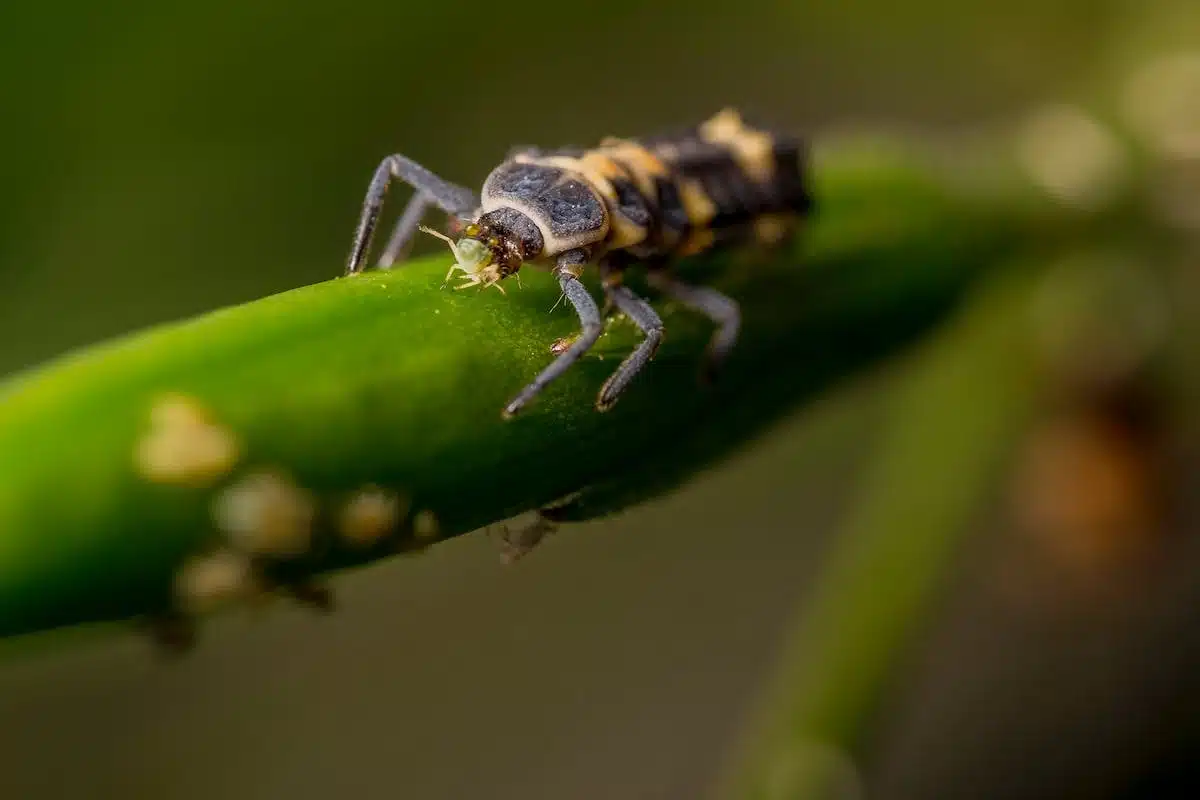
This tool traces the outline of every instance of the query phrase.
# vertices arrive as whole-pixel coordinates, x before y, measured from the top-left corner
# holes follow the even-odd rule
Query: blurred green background
[[[899,6],[878,1],[795,3],[740,3],[355,3],[51,4],[38,11],[17,2],[1,12],[6,191],[0,209],[4,367],[18,367],[108,334],[332,276],[338,272],[366,182],[382,155],[401,150],[461,181],[479,181],[513,143],[587,143],[609,134],[637,134],[691,123],[731,103],[786,128],[814,132],[835,121],[908,126],[977,125],[1038,99],[1073,93],[1095,72],[1104,36],[1138,6],[1114,2],[1014,2],[977,7],[924,0]]]
[[[1114,114],[1124,79],[1146,58],[1200,45],[1200,15],[1192,1],[1078,0],[963,3],[856,0],[632,3],[238,3],[216,0],[201,4],[9,4],[0,9],[0,97],[4,187],[0,203],[0,371],[14,371],[100,338],[338,275],[367,180],[382,155],[401,150],[457,181],[477,182],[513,143],[588,143],[606,135],[634,135],[697,121],[727,104],[817,138],[852,129],[926,137],[1006,131],[1042,104],[1076,100]],[[340,613],[317,621],[282,607],[217,620],[193,657],[165,666],[132,634],[21,655],[0,663],[0,793],[7,797],[139,797],[692,798],[708,792],[749,720],[789,624],[853,498],[902,363],[838,389],[745,453],[677,494],[609,521],[570,528],[516,568],[502,569],[494,546],[478,534],[339,579]],[[1195,779],[1200,638],[1183,633],[1200,589],[1200,571],[1168,568],[1198,554],[1187,536],[1145,533],[1153,558],[1115,556],[1099,570],[1079,548],[1011,535],[1001,510],[986,517],[925,637],[902,669],[861,753],[837,753],[846,797],[1155,797]],[[1185,498],[1193,422],[1181,411],[1163,446],[1177,458]],[[1195,530],[1196,510],[1183,503],[1171,531]],[[1170,384],[1197,385],[1185,369]]]

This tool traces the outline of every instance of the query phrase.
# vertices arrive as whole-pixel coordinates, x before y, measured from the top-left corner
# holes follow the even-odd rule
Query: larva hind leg
[[[655,270],[648,274],[648,283],[663,294],[689,308],[706,316],[716,324],[717,328],[710,341],[702,370],[702,378],[707,381],[714,380],[737,341],[741,324],[741,313],[737,302],[714,289],[687,284],[674,278],[665,271]]]

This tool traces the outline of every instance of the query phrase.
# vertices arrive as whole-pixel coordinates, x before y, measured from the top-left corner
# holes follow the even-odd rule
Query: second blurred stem
[[[1009,269],[979,291],[973,301],[917,355],[894,400],[887,429],[861,495],[837,538],[821,581],[807,598],[764,704],[767,733],[752,743],[724,796],[759,800],[859,797],[861,786],[850,757],[908,645],[927,621],[929,608],[945,582],[947,569],[1027,414],[1035,392],[1025,324],[1034,282],[1029,270]]]

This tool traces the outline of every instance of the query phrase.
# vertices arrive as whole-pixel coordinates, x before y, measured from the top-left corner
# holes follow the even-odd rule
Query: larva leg
[[[664,271],[651,271],[647,278],[650,285],[683,305],[708,317],[717,325],[717,329],[710,341],[703,369],[703,377],[709,381],[713,380],[737,341],[741,323],[741,314],[737,302],[712,288],[695,286],[678,281]]]
[[[634,350],[618,367],[601,388],[596,404],[598,410],[607,411],[613,406],[621,394],[657,351],[663,337],[663,323],[649,303],[622,285],[606,286],[606,295],[614,306],[629,317],[644,334],[644,338]]]
[[[598,307],[578,277],[578,273],[587,260],[587,253],[581,250],[573,250],[559,256],[554,271],[564,295],[574,308],[580,320],[581,333],[568,347],[505,407],[503,415],[509,419],[520,411],[550,383],[559,377],[576,362],[595,344],[602,332],[602,323]]]
[[[369,185],[347,263],[345,275],[351,275],[362,271],[390,183],[394,178],[415,187],[417,193],[397,224],[381,263],[405,247],[428,205],[432,204],[457,217],[468,217],[478,209],[480,202],[476,193],[464,187],[448,182],[405,156],[394,154],[384,159],[376,170]]]

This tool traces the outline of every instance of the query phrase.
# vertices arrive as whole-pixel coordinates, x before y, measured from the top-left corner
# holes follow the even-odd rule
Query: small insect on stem
[[[485,251],[481,252],[478,243],[471,239],[463,239],[457,242],[449,237],[422,224],[419,230],[446,242],[455,256],[456,261],[449,269],[444,279],[443,287],[449,282],[454,272],[460,270],[465,273],[464,282],[453,288],[461,289],[476,285],[486,286],[494,286],[504,295],[504,288],[498,284],[499,278],[485,272],[488,262]]]
[[[607,309],[619,310],[642,331],[644,338],[604,384],[596,400],[596,409],[608,411],[655,353],[663,334],[663,323],[649,303],[622,285],[622,273],[633,263],[645,264],[650,284],[663,295],[711,319],[717,325],[702,371],[711,379],[732,349],[742,322],[737,302],[712,289],[690,285],[673,275],[679,259],[714,248],[736,246],[753,240],[770,246],[781,241],[811,209],[805,149],[800,140],[748,125],[735,110],[726,109],[697,127],[671,135],[636,140],[609,138],[591,149],[517,150],[489,174],[479,194],[443,179],[401,154],[390,155],[380,163],[368,188],[345,274],[362,272],[390,181],[396,179],[417,190],[395,226],[379,265],[388,268],[421,230],[446,242],[454,256],[444,287],[458,271],[464,274],[457,288],[496,286],[528,263],[551,270],[579,319],[581,330],[575,338],[554,343],[554,360],[503,408],[504,417],[514,416],[594,345],[601,333],[603,315],[579,278],[585,268],[594,264],[602,275]],[[431,205],[448,213],[457,239],[418,223]]]

